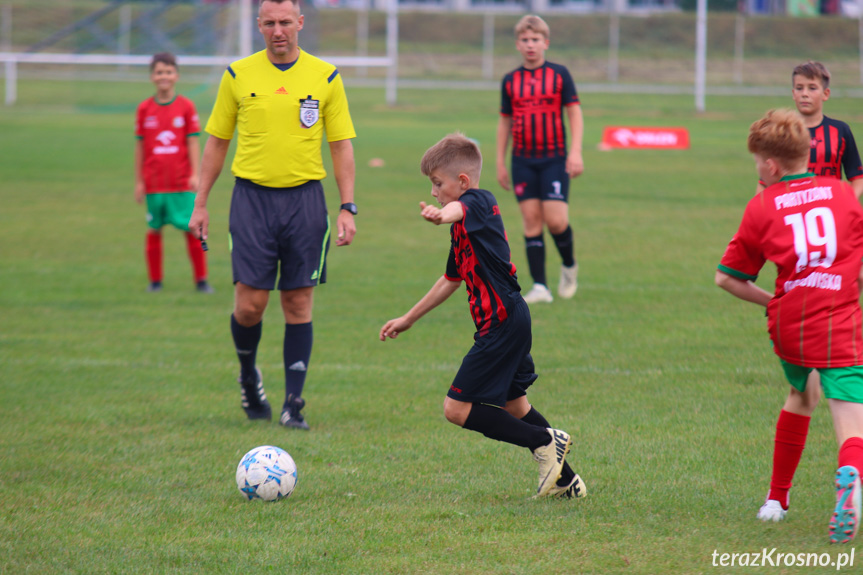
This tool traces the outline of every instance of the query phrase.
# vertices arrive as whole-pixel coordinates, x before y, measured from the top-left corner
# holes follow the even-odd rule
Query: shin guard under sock
[[[545,263],[545,246],[543,236],[541,233],[540,235],[532,237],[525,236],[525,245],[529,271],[534,283],[542,284],[547,286]]]
[[[788,493],[792,485],[792,481],[804,449],[811,417],[797,414],[782,410],[778,419],[774,447],[773,468],[768,499],[778,500],[784,509],[788,509]]]
[[[551,438],[546,428],[536,426],[514,417],[505,410],[501,408],[484,404],[474,403],[463,427],[469,430],[476,431],[489,438],[527,448],[532,451],[542,446],[549,444]]]
[[[163,241],[161,233],[150,230],[146,237],[146,247],[145,252],[149,278],[151,283],[161,283],[163,278]]]
[[[312,322],[301,324],[285,324],[285,333],[283,349],[283,354],[285,377],[286,398],[291,395],[297,398],[301,397],[303,390],[312,349],[313,339]]]
[[[552,235],[553,240],[562,260],[562,264],[566,267],[569,268],[575,265],[574,248],[573,234],[571,226],[568,226],[564,231],[557,235],[553,234]]]
[[[262,332],[262,321],[253,326],[247,327],[240,325],[232,314],[231,317],[231,330],[237,354],[240,364],[240,378],[244,381],[256,381],[257,378],[255,369],[256,361],[256,355]]]

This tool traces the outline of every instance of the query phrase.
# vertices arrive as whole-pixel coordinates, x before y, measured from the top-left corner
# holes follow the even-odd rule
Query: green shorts
[[[822,389],[827,398],[857,403],[863,403],[863,366],[853,366],[851,367],[827,368],[816,368],[820,375]],[[808,374],[814,369],[791,364],[781,359],[780,361],[787,379],[792,386],[802,393],[806,390]]]
[[[194,207],[195,192],[171,192],[169,193],[154,193],[146,195],[147,209],[147,222],[149,227],[157,230],[166,225],[171,225],[183,231],[189,231],[188,226]]]

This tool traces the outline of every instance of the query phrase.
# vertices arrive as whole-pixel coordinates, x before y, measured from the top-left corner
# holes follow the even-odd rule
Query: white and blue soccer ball
[[[266,501],[275,501],[288,497],[293,491],[297,483],[298,475],[296,464],[290,455],[283,449],[273,446],[260,446],[251,450],[243,456],[237,468],[236,475],[237,486],[243,497],[248,500],[259,499]]]

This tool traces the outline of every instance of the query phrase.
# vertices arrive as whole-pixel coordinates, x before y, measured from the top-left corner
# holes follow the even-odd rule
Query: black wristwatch
[[[340,206],[340,210],[344,210],[349,212],[354,215],[357,215],[358,211],[356,204],[352,203],[345,203]]]

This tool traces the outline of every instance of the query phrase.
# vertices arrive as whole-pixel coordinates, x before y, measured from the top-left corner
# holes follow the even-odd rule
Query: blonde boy
[[[431,194],[441,204],[440,208],[420,201],[421,217],[435,225],[450,224],[451,246],[445,272],[425,296],[404,315],[386,322],[379,332],[379,340],[393,339],[452,295],[464,280],[467,288],[469,306],[476,328],[473,346],[466,356],[449,389],[444,404],[444,416],[452,423],[490,438],[530,449],[539,465],[537,496],[582,497],[587,492],[579,476],[570,469],[564,458],[572,443],[568,433],[550,427],[547,421],[527,400],[526,391],[537,378],[531,354],[531,322],[528,307],[521,296],[498,204],[491,193],[478,187],[482,164],[481,154],[476,144],[460,133],[447,136],[427,151],[421,160],[421,170],[432,182]]]
[[[558,295],[563,299],[573,298],[577,289],[577,266],[574,250],[574,240],[568,212],[569,180],[581,174],[584,169],[582,154],[583,118],[575,85],[566,66],[545,61],[545,53],[549,46],[549,26],[539,16],[527,15],[515,25],[516,47],[523,59],[522,65],[504,76],[502,83],[500,117],[497,132],[497,181],[504,190],[513,189],[522,214],[528,266],[534,285],[524,297],[528,303],[551,302],[553,298],[546,279],[544,228],[547,228],[562,259]],[[506,156],[510,140],[512,144],[511,162],[512,185],[507,171]],[[568,147],[564,117],[568,119],[572,139]]]
[[[817,369],[833,416],[835,431],[840,446],[836,476],[836,505],[830,521],[830,542],[847,543],[857,534],[861,513],[860,471],[863,467],[863,342],[859,336],[863,319],[859,302],[859,277],[863,255],[863,211],[850,185],[836,179],[807,173],[810,135],[800,115],[792,110],[772,110],[751,126],[747,145],[754,158],[758,174],[766,188],[749,201],[738,230],[728,246],[716,273],[716,284],[741,299],[767,307],[769,337],[791,387],[786,405],[804,402],[809,373]],[[778,269],[773,295],[753,283],[766,261],[773,261]],[[758,514],[764,520],[765,508],[780,503],[769,498]],[[781,439],[793,442],[800,440],[789,433]],[[775,521],[785,516],[777,511]]]

